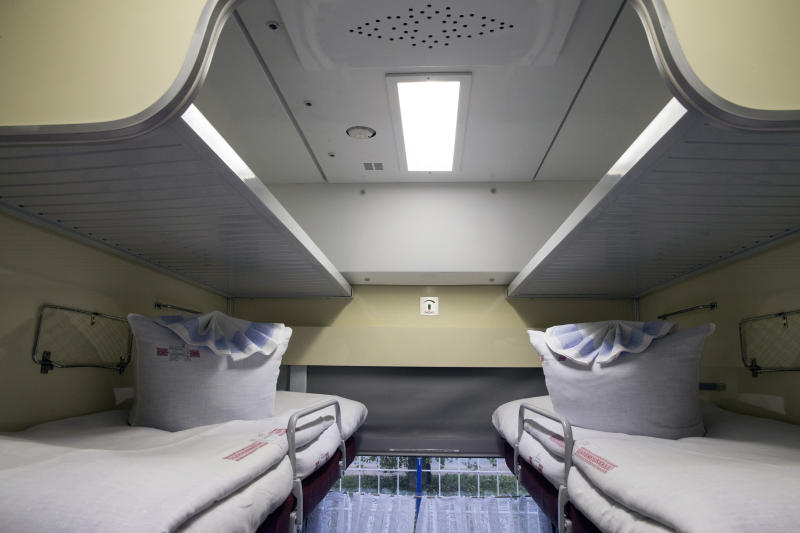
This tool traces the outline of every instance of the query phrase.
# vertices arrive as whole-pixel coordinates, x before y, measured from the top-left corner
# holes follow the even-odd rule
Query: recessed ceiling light
[[[193,103],[183,114],[182,118],[191,128],[239,178],[243,180],[257,178],[254,173],[229,144]]]
[[[391,75],[387,76],[395,132],[402,165],[408,172],[450,172],[458,170],[463,142],[471,74],[425,74],[421,75]]]
[[[648,152],[652,146],[662,138],[687,111],[685,107],[673,97],[654,118],[612,166],[607,173],[612,175],[623,176]]]
[[[361,140],[370,139],[376,135],[376,131],[372,128],[365,126],[353,126],[346,129],[347,135],[353,138]]]

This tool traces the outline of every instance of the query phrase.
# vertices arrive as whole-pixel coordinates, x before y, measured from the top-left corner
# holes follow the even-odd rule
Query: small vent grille
[[[352,35],[414,47],[430,49],[450,46],[459,41],[481,38],[509,31],[514,28],[514,24],[490,15],[469,11],[461,12],[455,10],[449,5],[426,4],[418,8],[409,8],[404,13],[390,14],[383,17],[364,21],[348,30]]]
[[[364,170],[369,171],[380,171],[384,170],[384,166],[383,163],[379,162],[364,162],[363,164]]]

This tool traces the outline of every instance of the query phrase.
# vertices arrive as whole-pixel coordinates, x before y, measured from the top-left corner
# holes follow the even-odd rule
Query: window
[[[420,457],[370,456],[357,456],[338,483],[338,491],[350,493],[413,495],[417,494],[418,461],[419,463],[420,495],[428,496],[520,497],[520,488],[518,482],[501,458]]]

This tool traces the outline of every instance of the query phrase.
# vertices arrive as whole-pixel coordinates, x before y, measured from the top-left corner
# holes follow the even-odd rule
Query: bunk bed
[[[3,170],[0,174],[0,210],[228,297],[350,297],[352,290],[347,281],[257,177],[240,166],[234,171],[195,130],[207,132],[212,128],[193,107],[185,116],[135,139],[94,144],[0,146]]]
[[[587,532],[594,531],[774,531],[791,530],[800,519],[792,498],[800,489],[798,466],[800,462],[800,428],[790,424],[738,414],[707,404],[702,407],[706,435],[673,440],[598,431],[576,427],[554,412],[549,397],[534,397],[507,403],[496,409],[492,422],[505,441],[506,462],[554,524],[558,524],[559,531]],[[758,504],[754,504],[753,494],[758,494]]]
[[[267,420],[235,421],[176,432],[127,425],[127,411],[109,411],[37,425],[25,431],[0,435],[2,466],[0,474],[4,505],[0,509],[1,521],[12,530],[110,530],[263,531],[289,531],[291,525],[301,530],[304,516],[314,508],[357,453],[355,433],[367,417],[364,405],[339,397],[278,391],[274,418]]]
[[[797,173],[796,145],[800,142],[800,133],[788,131],[758,131],[734,130],[714,124],[672,99],[644,130],[507,287],[509,297],[553,297],[638,298],[690,276],[795,238],[800,230],[800,196],[796,187]]]

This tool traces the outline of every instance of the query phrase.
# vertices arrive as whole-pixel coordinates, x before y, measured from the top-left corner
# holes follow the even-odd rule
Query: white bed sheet
[[[572,426],[574,438],[573,467],[569,474],[568,487],[570,501],[603,531],[645,533],[670,531],[701,532],[752,532],[794,530],[800,522],[800,508],[796,504],[796,495],[800,493],[800,426],[737,414],[703,403],[703,416],[706,429],[706,436],[672,440],[601,432]],[[529,412],[526,416],[525,432],[520,444],[520,457],[540,470],[555,487],[563,482],[563,449],[557,437],[562,431],[559,424]],[[493,423],[502,436],[513,446],[517,434],[519,405],[525,401],[553,413],[552,404],[546,396],[508,402],[496,410],[492,417]]]
[[[596,437],[575,441],[573,468],[568,483],[570,500],[598,526],[610,520],[623,531],[652,531],[653,523],[670,530],[693,533],[724,532],[753,533],[767,531],[794,531],[800,523],[800,507],[796,504],[800,491],[800,426],[741,415],[708,406],[704,409],[708,436],[671,440],[640,437],[625,440]]]
[[[3,435],[10,445],[4,446],[0,458],[0,470],[38,463],[49,459],[54,451],[66,447],[100,450],[136,450],[168,445],[176,440],[177,434],[150,428],[128,426],[126,411],[109,411],[37,425],[23,432]],[[179,529],[191,531],[222,531],[243,532],[254,531],[263,520],[286,499],[291,491],[292,474],[288,455],[256,480],[193,517]],[[330,398],[339,399],[342,415],[342,438],[347,439],[362,425],[368,413],[364,405],[344,398],[322,395],[278,391],[275,411],[276,417]],[[338,449],[340,441],[338,428],[333,424],[314,440],[297,452],[298,470],[303,478],[310,474]],[[180,431],[180,438],[190,437],[208,430],[209,426]],[[329,407],[330,413],[322,412],[332,420],[333,408]],[[12,445],[21,440],[25,446]]]

